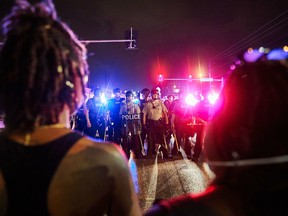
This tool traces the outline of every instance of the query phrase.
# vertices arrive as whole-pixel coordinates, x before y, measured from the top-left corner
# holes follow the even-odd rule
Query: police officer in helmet
[[[143,109],[143,124],[145,128],[148,128],[149,132],[148,152],[147,153],[148,158],[151,157],[155,150],[157,154],[159,151],[163,153],[163,157],[165,158],[169,158],[168,151],[168,147],[165,138],[165,133],[169,126],[167,113],[168,113],[167,109],[164,104],[160,99],[159,95],[159,91],[157,89],[153,89],[151,92],[151,98],[145,105]]]
[[[123,136],[122,148],[124,151],[128,160],[130,157],[130,151],[133,151],[135,157],[138,159],[142,158],[141,148],[140,141],[141,124],[140,117],[140,108],[137,104],[133,102],[133,94],[131,91],[127,91],[125,95],[126,95],[126,100],[121,103],[120,112],[119,112],[122,124],[122,138]]]
[[[121,90],[118,88],[114,88],[113,91],[114,97],[109,100],[108,103],[108,112],[110,124],[108,130],[109,140],[114,142],[119,145],[121,145],[121,120],[119,114],[121,104],[125,99],[126,98],[121,98]]]
[[[98,132],[99,138],[103,140],[105,139],[106,122],[107,118],[107,110],[106,106],[101,100],[102,91],[101,88],[96,87],[93,92],[94,94],[93,98],[90,98],[86,103],[87,113],[86,111],[87,128],[86,133],[87,135],[95,138],[96,137],[96,133]]]

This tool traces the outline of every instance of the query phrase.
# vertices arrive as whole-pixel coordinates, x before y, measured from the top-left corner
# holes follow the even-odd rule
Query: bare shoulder
[[[130,170],[126,159],[119,147],[112,143],[98,142],[87,137],[83,137],[72,147],[63,159],[56,172],[50,185],[48,197],[49,208],[53,216],[54,215],[70,215],[74,214],[76,210],[81,215],[88,215],[88,212],[93,212],[94,215],[103,215],[109,211],[113,211],[114,207],[125,209],[126,212],[130,212],[134,204],[130,198],[134,196],[134,189],[131,181]],[[119,206],[113,203],[111,206],[111,200],[115,200],[119,198],[116,203],[121,203]],[[126,200],[126,204],[121,202],[120,195],[122,196],[122,200]],[[127,197],[123,196],[126,190]]]
[[[88,137],[84,137],[78,141],[70,150],[67,154],[62,163],[61,166],[71,166],[71,164],[74,168],[83,169],[88,169],[100,165],[109,167],[110,171],[117,169],[127,169],[127,161],[124,154],[119,146],[115,144],[107,142],[103,142],[97,141]]]

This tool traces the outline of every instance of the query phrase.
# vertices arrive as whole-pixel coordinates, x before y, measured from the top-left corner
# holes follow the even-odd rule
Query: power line
[[[260,35],[258,34],[251,39],[249,39],[251,37],[255,34],[257,33],[264,28],[269,25],[276,20],[288,12],[288,10],[286,10],[286,11],[282,13],[272,20],[267,23],[263,26],[253,32],[236,43],[227,49],[221,52],[212,58],[211,57],[210,61],[214,61],[218,59],[220,59],[226,56],[231,53],[236,51],[235,49],[243,45],[242,42],[247,40],[248,38],[250,41],[256,37]],[[283,22],[287,19],[288,19],[288,17],[285,17],[284,19],[277,23],[272,25],[269,29],[273,28]],[[263,34],[263,32],[259,34],[262,35],[260,34]],[[287,25],[287,24],[288,23],[284,24]],[[246,41],[245,44],[247,43]],[[281,26],[280,28],[282,28]]]
[[[243,43],[242,44],[235,47],[234,50],[228,51],[224,54],[221,56],[217,58],[219,59],[224,58],[236,52],[236,51],[238,52],[244,49],[247,49],[247,45],[254,43],[262,39],[266,38],[270,35],[274,33],[288,25],[288,23],[285,24],[277,28],[275,27],[285,21],[288,17],[275,25],[266,29],[266,30],[259,34],[253,37],[248,40],[247,40]],[[264,35],[263,34],[267,32],[269,33]],[[274,31],[269,31],[269,30],[273,30]]]

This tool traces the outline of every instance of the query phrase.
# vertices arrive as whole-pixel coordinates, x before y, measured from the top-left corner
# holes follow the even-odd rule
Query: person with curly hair
[[[5,40],[0,52],[0,112],[5,114],[5,128],[0,134],[0,215],[135,215],[140,215],[141,213],[126,158],[122,150],[117,145],[100,143],[95,140],[72,131],[69,124],[69,118],[81,105],[85,96],[85,89],[88,77],[88,68],[86,60],[86,50],[71,29],[62,21],[58,17],[51,1],[40,2],[33,5],[26,1],[17,1],[11,12],[2,20],[2,27]]]

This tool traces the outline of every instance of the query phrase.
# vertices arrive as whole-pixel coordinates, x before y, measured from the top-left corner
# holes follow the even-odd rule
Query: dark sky
[[[202,76],[208,76],[209,65],[213,77],[220,77],[224,76],[230,64],[237,54],[250,46],[255,47],[263,46],[272,47],[287,45],[288,33],[288,5],[287,0],[243,0],[239,1],[225,0],[80,0],[54,0],[58,15],[67,22],[82,40],[110,40],[125,39],[124,34],[131,27],[138,32],[138,50],[125,50],[125,43],[100,43],[88,44],[90,75],[90,85],[104,87],[140,90],[145,87],[151,88],[157,84],[157,74],[162,73],[168,78],[187,78],[190,73],[195,78],[201,69]],[[13,1],[1,0],[0,9],[1,18],[7,13]],[[234,48],[227,51],[230,47]]]

